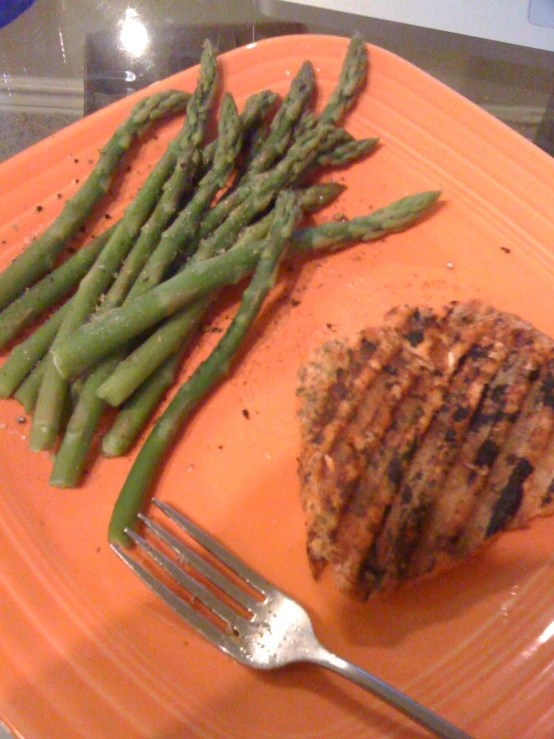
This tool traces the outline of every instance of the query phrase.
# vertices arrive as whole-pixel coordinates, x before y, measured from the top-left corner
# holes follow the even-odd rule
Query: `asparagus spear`
[[[231,363],[259,311],[268,292],[274,283],[281,255],[286,242],[300,213],[292,193],[287,191],[279,196],[276,206],[276,215],[271,232],[260,256],[256,270],[251,282],[244,292],[238,312],[223,337],[209,357],[197,369],[189,379],[179,390],[152,430],[134,463],[115,505],[110,522],[108,535],[110,542],[126,547],[130,544],[126,529],[136,526],[136,517],[145,502],[159,464],[187,420],[204,397],[228,372]]]
[[[38,328],[26,339],[18,345],[14,347],[5,363],[0,369],[0,397],[7,398],[13,394],[33,369],[37,363],[46,356],[64,318],[71,309],[71,299]]]
[[[100,387],[97,392],[99,396],[112,406],[119,406],[127,400],[137,389],[144,385],[165,359],[179,350],[180,345],[186,344],[204,317],[208,309],[217,297],[217,292],[205,296],[179,311],[169,318],[150,336],[123,360],[119,364],[112,374]]]
[[[340,167],[348,165],[365,157],[372,153],[375,149],[379,142],[379,138],[370,138],[368,139],[346,141],[329,150],[322,152],[315,160],[314,167]]]
[[[295,182],[311,165],[321,150],[326,148],[338,134],[335,128],[328,126],[322,126],[297,140],[289,149],[285,157],[272,169],[253,178],[248,182],[240,186],[229,200],[233,200],[234,204],[219,227],[211,235],[200,243],[197,254],[198,258],[208,257],[230,247],[236,239],[241,230],[270,205],[279,190]],[[226,201],[222,201],[209,212],[213,214],[220,205],[225,205]],[[202,227],[207,222],[205,218]]]
[[[351,108],[355,102],[366,81],[368,68],[368,58],[367,49],[364,39],[356,33],[351,40],[342,67],[338,82],[319,118],[319,123],[338,123]]]
[[[134,107],[129,117],[116,131],[108,143],[101,151],[99,161],[83,185],[75,195],[67,201],[61,213],[46,231],[30,245],[21,254],[0,276],[0,311],[21,294],[23,290],[52,269],[57,257],[71,237],[77,232],[100,198],[107,192],[113,175],[122,157],[137,137],[141,135],[152,122],[166,115],[183,111],[190,97],[187,93],[169,90],[156,93],[148,98],[141,99]]]
[[[162,363],[167,356],[177,350],[181,342],[195,329],[213,299],[208,296],[181,311],[162,326],[156,333],[129,356],[121,361],[114,373],[113,380],[110,378],[100,387],[99,396],[104,397],[102,390],[108,393],[105,397],[113,405],[119,405]],[[337,197],[346,188],[338,183],[323,183],[296,191],[299,205],[303,212],[314,212],[324,207]],[[245,230],[233,248],[241,248],[256,240],[262,240],[267,236],[274,213],[269,213],[265,218]],[[112,381],[117,400],[112,399],[110,388]],[[130,301],[136,292],[132,291]],[[199,253],[195,258],[199,258],[203,255]]]
[[[157,198],[163,185],[171,174],[183,150],[189,157],[193,123],[201,127],[206,118],[200,109],[211,106],[217,75],[217,67],[211,46],[207,42],[202,57],[198,82],[186,110],[194,120],[190,122],[188,116],[176,145],[169,147],[166,153],[153,169],[135,199],[130,203],[116,229],[93,266],[81,282],[72,303],[72,310],[65,318],[53,343],[52,350],[82,325],[94,310],[101,296],[109,287],[115,274],[127,255],[142,226],[155,208]],[[29,447],[35,451],[53,448],[61,422],[61,415],[69,387],[67,382],[58,372],[52,362],[48,362],[37,402],[29,439]]]
[[[155,182],[153,187],[140,192],[129,208],[132,213],[138,211],[142,213],[147,204],[152,204],[151,213],[146,221],[142,218],[137,219],[135,228],[130,227],[128,233],[129,245],[134,242],[132,249],[126,258],[102,306],[103,310],[118,305],[124,300],[159,241],[165,230],[174,219],[179,210],[181,200],[194,184],[202,159],[202,147],[209,115],[215,95],[218,76],[216,57],[212,45],[207,41],[204,46],[200,64],[200,71],[197,85],[187,105],[186,117],[181,131],[174,143],[176,157],[174,161],[169,163],[168,170],[161,187],[161,193],[157,199],[160,189]],[[120,245],[122,252],[127,250],[127,245]]]
[[[27,290],[9,305],[0,315],[0,349],[4,348],[23,328],[62,298],[76,286],[92,265],[107,242],[113,232],[114,226],[99,236],[80,249],[53,272],[45,277],[31,288]]]
[[[14,394],[13,398],[22,405],[27,414],[33,414],[36,402],[46,367],[46,362],[44,357],[33,369],[27,376],[19,386]]]
[[[228,92],[223,98],[216,149],[214,155],[212,168],[207,172],[200,182],[193,197],[186,207],[179,214],[171,226],[163,232],[159,244],[144,267],[132,289],[129,298],[143,293],[151,287],[160,283],[181,247],[195,237],[202,216],[215,195],[226,183],[232,171],[242,143],[240,119],[232,96]]]
[[[128,399],[162,363],[168,357],[179,350],[180,345],[187,340],[217,295],[209,295],[179,311],[165,322],[147,339],[120,363],[112,375],[98,390],[98,394],[112,405],[119,405]],[[296,192],[299,206],[304,213],[319,210],[327,205],[346,189],[342,185],[333,182],[314,185]],[[240,247],[246,244],[265,239],[270,229],[274,214],[274,210],[244,231],[233,248]]]
[[[118,361],[117,357],[113,357],[102,363],[100,367],[94,370],[84,383],[79,394],[76,404],[71,414],[55,459],[49,482],[51,486],[64,488],[75,487],[80,480],[89,451],[102,413],[106,405],[96,394],[97,389],[112,372]]]
[[[251,162],[245,177],[250,177],[258,173],[266,171],[283,155],[290,145],[295,125],[312,98],[315,88],[315,77],[312,64],[306,60],[302,65],[292,82],[289,90],[271,123],[268,136],[258,153]]]
[[[258,125],[265,119],[269,112],[274,106],[278,98],[277,94],[268,90],[264,90],[260,92],[252,94],[247,100],[244,108],[240,115],[240,122],[243,133],[248,136],[251,131],[257,130]],[[205,172],[212,166],[217,144],[217,140],[209,143],[203,150],[203,166]]]
[[[162,237],[159,245],[155,250],[129,293],[129,298],[144,293],[149,287],[149,280],[159,281],[174,256],[175,250],[188,233],[194,234],[198,220],[217,190],[223,186],[231,171],[241,143],[240,120],[231,94],[226,94],[223,100],[218,139],[212,167],[202,179],[193,198]],[[61,487],[73,487],[77,484],[83,470],[94,433],[106,403],[97,395],[97,390],[112,373],[125,351],[123,351],[110,356],[99,364],[88,376],[70,419],[55,460],[50,480],[51,485]],[[117,280],[106,296],[97,315],[112,307],[121,303]],[[163,195],[160,205],[164,205]],[[167,233],[173,236],[166,238]]]
[[[188,347],[188,341],[182,341],[179,350],[169,356],[165,360],[128,400],[120,410],[112,426],[104,436],[101,445],[102,454],[106,457],[116,457],[125,455],[130,449],[152,416],[166,391],[173,386],[182,358]],[[189,338],[193,337],[191,332]]]
[[[330,221],[318,226],[299,229],[292,234],[290,248],[292,252],[305,253],[322,250],[337,251],[352,243],[373,241],[386,235],[404,230],[410,226],[422,216],[440,197],[442,191],[427,191],[402,198],[368,215],[356,217],[348,221]]]
[[[259,243],[239,245],[211,259],[196,260],[189,267],[142,296],[82,327],[62,344],[53,348],[54,361],[61,375],[68,378],[75,376],[94,364],[122,343],[130,340],[174,313],[181,307],[226,284],[234,284],[246,276],[256,263],[261,247]],[[292,252],[311,252],[331,247],[335,250],[355,241],[367,241],[379,238],[388,233],[406,228],[436,201],[440,193],[435,191],[422,193],[404,198],[367,216],[355,218],[347,222],[331,222],[318,227],[301,229],[291,237]]]

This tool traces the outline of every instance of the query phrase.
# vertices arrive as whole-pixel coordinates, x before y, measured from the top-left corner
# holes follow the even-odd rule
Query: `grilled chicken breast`
[[[527,526],[532,517],[554,514],[554,341],[517,317],[476,301],[460,304],[454,302],[439,310],[405,305],[388,312],[382,327],[366,329],[352,342],[334,341],[321,347],[300,372],[299,388],[302,447],[298,464],[307,536],[307,554],[315,577],[330,563],[339,589],[360,600],[375,592],[396,588],[406,580],[424,576],[450,566],[483,546],[502,530]]]

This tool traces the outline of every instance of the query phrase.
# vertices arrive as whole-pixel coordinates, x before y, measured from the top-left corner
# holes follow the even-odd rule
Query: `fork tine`
[[[262,594],[266,596],[276,589],[271,584],[220,545],[189,519],[164,502],[155,498],[151,501],[183,530],[233,572]]]
[[[235,611],[228,606],[218,597],[197,580],[181,569],[170,559],[159,551],[135,531],[129,530],[127,534],[140,549],[148,555],[181,586],[215,615],[233,629],[237,630],[247,621]]]
[[[234,655],[237,650],[236,638],[227,634],[161,582],[144,567],[137,562],[125,551],[115,543],[111,543],[110,546],[112,550],[150,589],[205,638],[230,655]]]
[[[177,556],[195,569],[206,579],[231,598],[242,607],[252,614],[259,601],[231,581],[169,532],[154,521],[139,512],[138,517],[157,537],[170,547]]]

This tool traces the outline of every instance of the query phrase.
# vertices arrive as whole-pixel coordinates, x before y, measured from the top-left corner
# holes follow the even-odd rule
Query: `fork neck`
[[[378,678],[327,650],[319,644],[310,656],[310,661],[338,674],[378,697],[442,739],[473,739],[469,735],[415,701]]]

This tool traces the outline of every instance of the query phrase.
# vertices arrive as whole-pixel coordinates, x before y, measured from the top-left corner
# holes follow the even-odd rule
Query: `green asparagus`
[[[168,179],[165,175],[158,201],[152,199],[149,187],[143,187],[124,214],[123,225],[127,227],[126,235],[118,241],[117,237],[105,247],[108,254],[101,264],[96,263],[80,286],[72,315],[61,328],[57,338],[66,334],[68,324],[73,330],[84,322],[111,281],[107,276],[124,260],[121,271],[97,308],[98,315],[122,303],[164,229],[174,217],[184,192],[192,186],[201,162],[201,151],[209,113],[215,95],[217,79],[217,63],[211,44],[206,42],[202,56],[197,86],[188,104],[185,122],[175,145],[176,160]],[[84,466],[89,448],[105,403],[96,394],[96,390],[117,364],[118,356],[104,362],[86,378],[76,406],[72,413],[55,460],[50,483],[55,486],[71,487],[76,484]],[[54,368],[47,368],[38,400],[30,440],[33,449],[45,444],[51,446],[59,427],[59,416],[51,400],[52,396],[59,398],[61,392],[67,392],[67,385]],[[146,223],[144,216],[151,213]],[[151,181],[154,171],[146,182]]]
[[[278,99],[278,95],[268,90],[264,90],[260,92],[252,94],[247,100],[244,108],[240,115],[240,121],[241,129],[245,137],[249,136],[252,130],[257,130],[257,128],[265,119],[269,112],[274,106]],[[203,168],[205,172],[212,166],[217,144],[217,139],[207,145],[203,151]]]
[[[161,174],[161,184],[155,178],[149,188],[150,177],[128,209],[130,225],[128,229],[127,241],[119,246],[122,254],[132,243],[132,248],[126,257],[121,268],[102,305],[103,310],[118,305],[124,300],[159,241],[165,230],[176,217],[184,194],[192,189],[201,164],[203,143],[210,112],[216,92],[218,77],[217,62],[212,45],[206,42],[201,59],[198,83],[188,103],[183,127],[173,144],[174,160],[168,160],[168,165]],[[147,210],[151,211],[147,221],[141,216]],[[133,222],[133,217],[138,211],[141,215]]]
[[[163,396],[175,383],[182,357],[188,346],[188,341],[182,341],[179,350],[169,356],[126,402],[121,408],[114,422],[102,440],[101,449],[103,456],[109,457],[123,456],[128,452],[158,407]],[[189,338],[193,337],[191,332]]]
[[[80,249],[59,267],[23,293],[20,297],[13,301],[0,315],[0,349],[4,348],[23,328],[62,298],[76,286],[92,265],[107,242],[113,232],[114,226]]]
[[[193,304],[182,309],[166,321],[148,338],[120,363],[112,375],[99,389],[98,394],[112,405],[119,405],[128,399],[165,360],[179,349],[180,345],[188,339],[208,308],[217,297],[216,294],[202,298]],[[313,212],[326,206],[346,188],[338,183],[331,182],[315,185],[296,191],[299,206],[304,213]],[[274,214],[273,210],[243,232],[233,248],[242,247],[246,244],[265,239],[270,229]]]
[[[327,103],[318,119],[319,123],[338,123],[353,106],[365,84],[369,64],[366,43],[360,35],[354,35],[350,42],[342,67],[338,82]]]
[[[183,307],[211,291],[227,284],[235,284],[246,276],[256,262],[261,247],[259,243],[239,246],[210,259],[198,260],[172,278],[138,298],[84,326],[53,349],[53,358],[60,374],[67,378],[76,376],[123,343],[132,339]],[[296,252],[311,252],[328,248],[336,249],[353,242],[377,239],[388,233],[406,228],[412,223],[436,201],[441,192],[433,191],[404,198],[367,216],[356,218],[346,222],[331,222],[321,226],[298,230],[291,238],[291,251]]]
[[[51,486],[66,488],[77,486],[81,478],[90,448],[102,413],[106,404],[96,394],[97,389],[111,373],[117,363],[117,358],[105,362],[86,379],[80,392],[75,406],[72,411],[59,448],[55,458],[49,482]]]
[[[130,298],[142,294],[160,282],[181,248],[184,248],[197,232],[199,221],[215,195],[226,183],[233,169],[242,141],[240,119],[233,99],[230,94],[226,94],[223,99],[216,149],[214,154],[213,165],[201,180],[193,197],[188,204],[179,214],[174,222],[162,235],[159,243],[138,277],[130,293]]]
[[[285,157],[272,169],[258,175],[238,188],[233,197],[235,204],[223,221],[208,238],[204,238],[198,247],[197,254],[198,258],[205,258],[229,248],[243,229],[250,224],[252,220],[267,208],[281,189],[291,185],[310,167],[322,149],[324,150],[337,134],[337,130],[330,126],[322,126],[298,139],[289,149]],[[210,212],[212,214],[228,201],[221,201]],[[207,222],[205,218],[202,227]]]
[[[46,367],[46,360],[43,358],[33,369],[27,376],[19,386],[13,396],[15,400],[21,404],[27,414],[33,414],[36,402]]]
[[[69,312],[71,308],[71,299],[21,343],[14,347],[6,361],[0,369],[0,397],[7,398],[13,394],[39,361],[46,356],[64,318]]]
[[[179,390],[150,433],[138,455],[116,502],[110,522],[108,535],[110,542],[128,547],[130,542],[125,530],[136,526],[137,514],[144,505],[159,464],[188,418],[208,392],[227,374],[232,360],[259,311],[268,292],[273,286],[280,258],[287,240],[300,213],[292,193],[286,192],[279,196],[276,206],[276,215],[271,232],[260,256],[256,270],[251,282],[244,292],[239,309],[233,321],[211,355],[197,369],[189,379]]]
[[[169,147],[166,153],[151,172],[138,194],[126,209],[124,215],[95,263],[80,283],[79,288],[72,302],[72,310],[65,318],[53,343],[53,349],[87,320],[95,309],[101,297],[110,286],[114,276],[129,252],[141,228],[154,209],[162,187],[174,170],[183,146],[189,155],[190,127],[186,121],[177,144]],[[59,373],[50,361],[46,368],[35,410],[29,440],[30,447],[34,452],[54,447],[61,423],[61,410],[64,406],[69,387],[67,382]],[[208,43],[202,56],[198,84],[187,108],[195,117],[195,123],[202,118],[196,115],[201,107],[211,105],[217,77],[217,67],[211,47]]]
[[[315,88],[315,77],[312,64],[306,60],[302,65],[292,82],[289,90],[282,102],[271,123],[268,136],[258,153],[251,162],[246,175],[250,177],[258,173],[266,171],[283,155],[290,145],[295,125],[302,113],[306,108],[313,96]]]
[[[0,276],[0,310],[4,309],[11,301],[15,299],[29,286],[52,269],[58,256],[71,237],[76,234],[98,201],[108,190],[114,173],[122,157],[137,137],[141,135],[151,123],[163,116],[183,111],[189,99],[188,93],[166,90],[155,94],[138,102],[133,109],[129,117],[116,131],[106,146],[102,150],[97,164],[85,182],[75,195],[67,201],[61,213],[45,232],[23,251]]]
[[[217,190],[223,186],[231,171],[241,143],[240,119],[232,96],[228,93],[224,96],[219,126],[219,136],[212,167],[200,182],[193,197],[187,206],[163,235],[158,246],[154,251],[129,293],[129,299],[146,291],[149,287],[149,280],[159,281],[173,258],[175,250],[188,233],[194,234],[199,218]],[[50,484],[59,487],[74,487],[77,483],[85,464],[96,426],[100,419],[105,403],[97,394],[97,389],[111,373],[125,353],[117,352],[103,361],[88,376],[68,425],[54,463]],[[121,296],[116,281],[106,296],[96,316],[121,303]],[[168,233],[173,234],[173,239],[165,238]],[[203,124],[197,124],[197,129],[203,128]],[[159,204],[164,204],[163,194]]]
[[[314,163],[314,167],[331,167],[336,168],[346,166],[358,161],[372,153],[380,142],[378,138],[367,139],[347,141],[321,153],[316,159]]]

